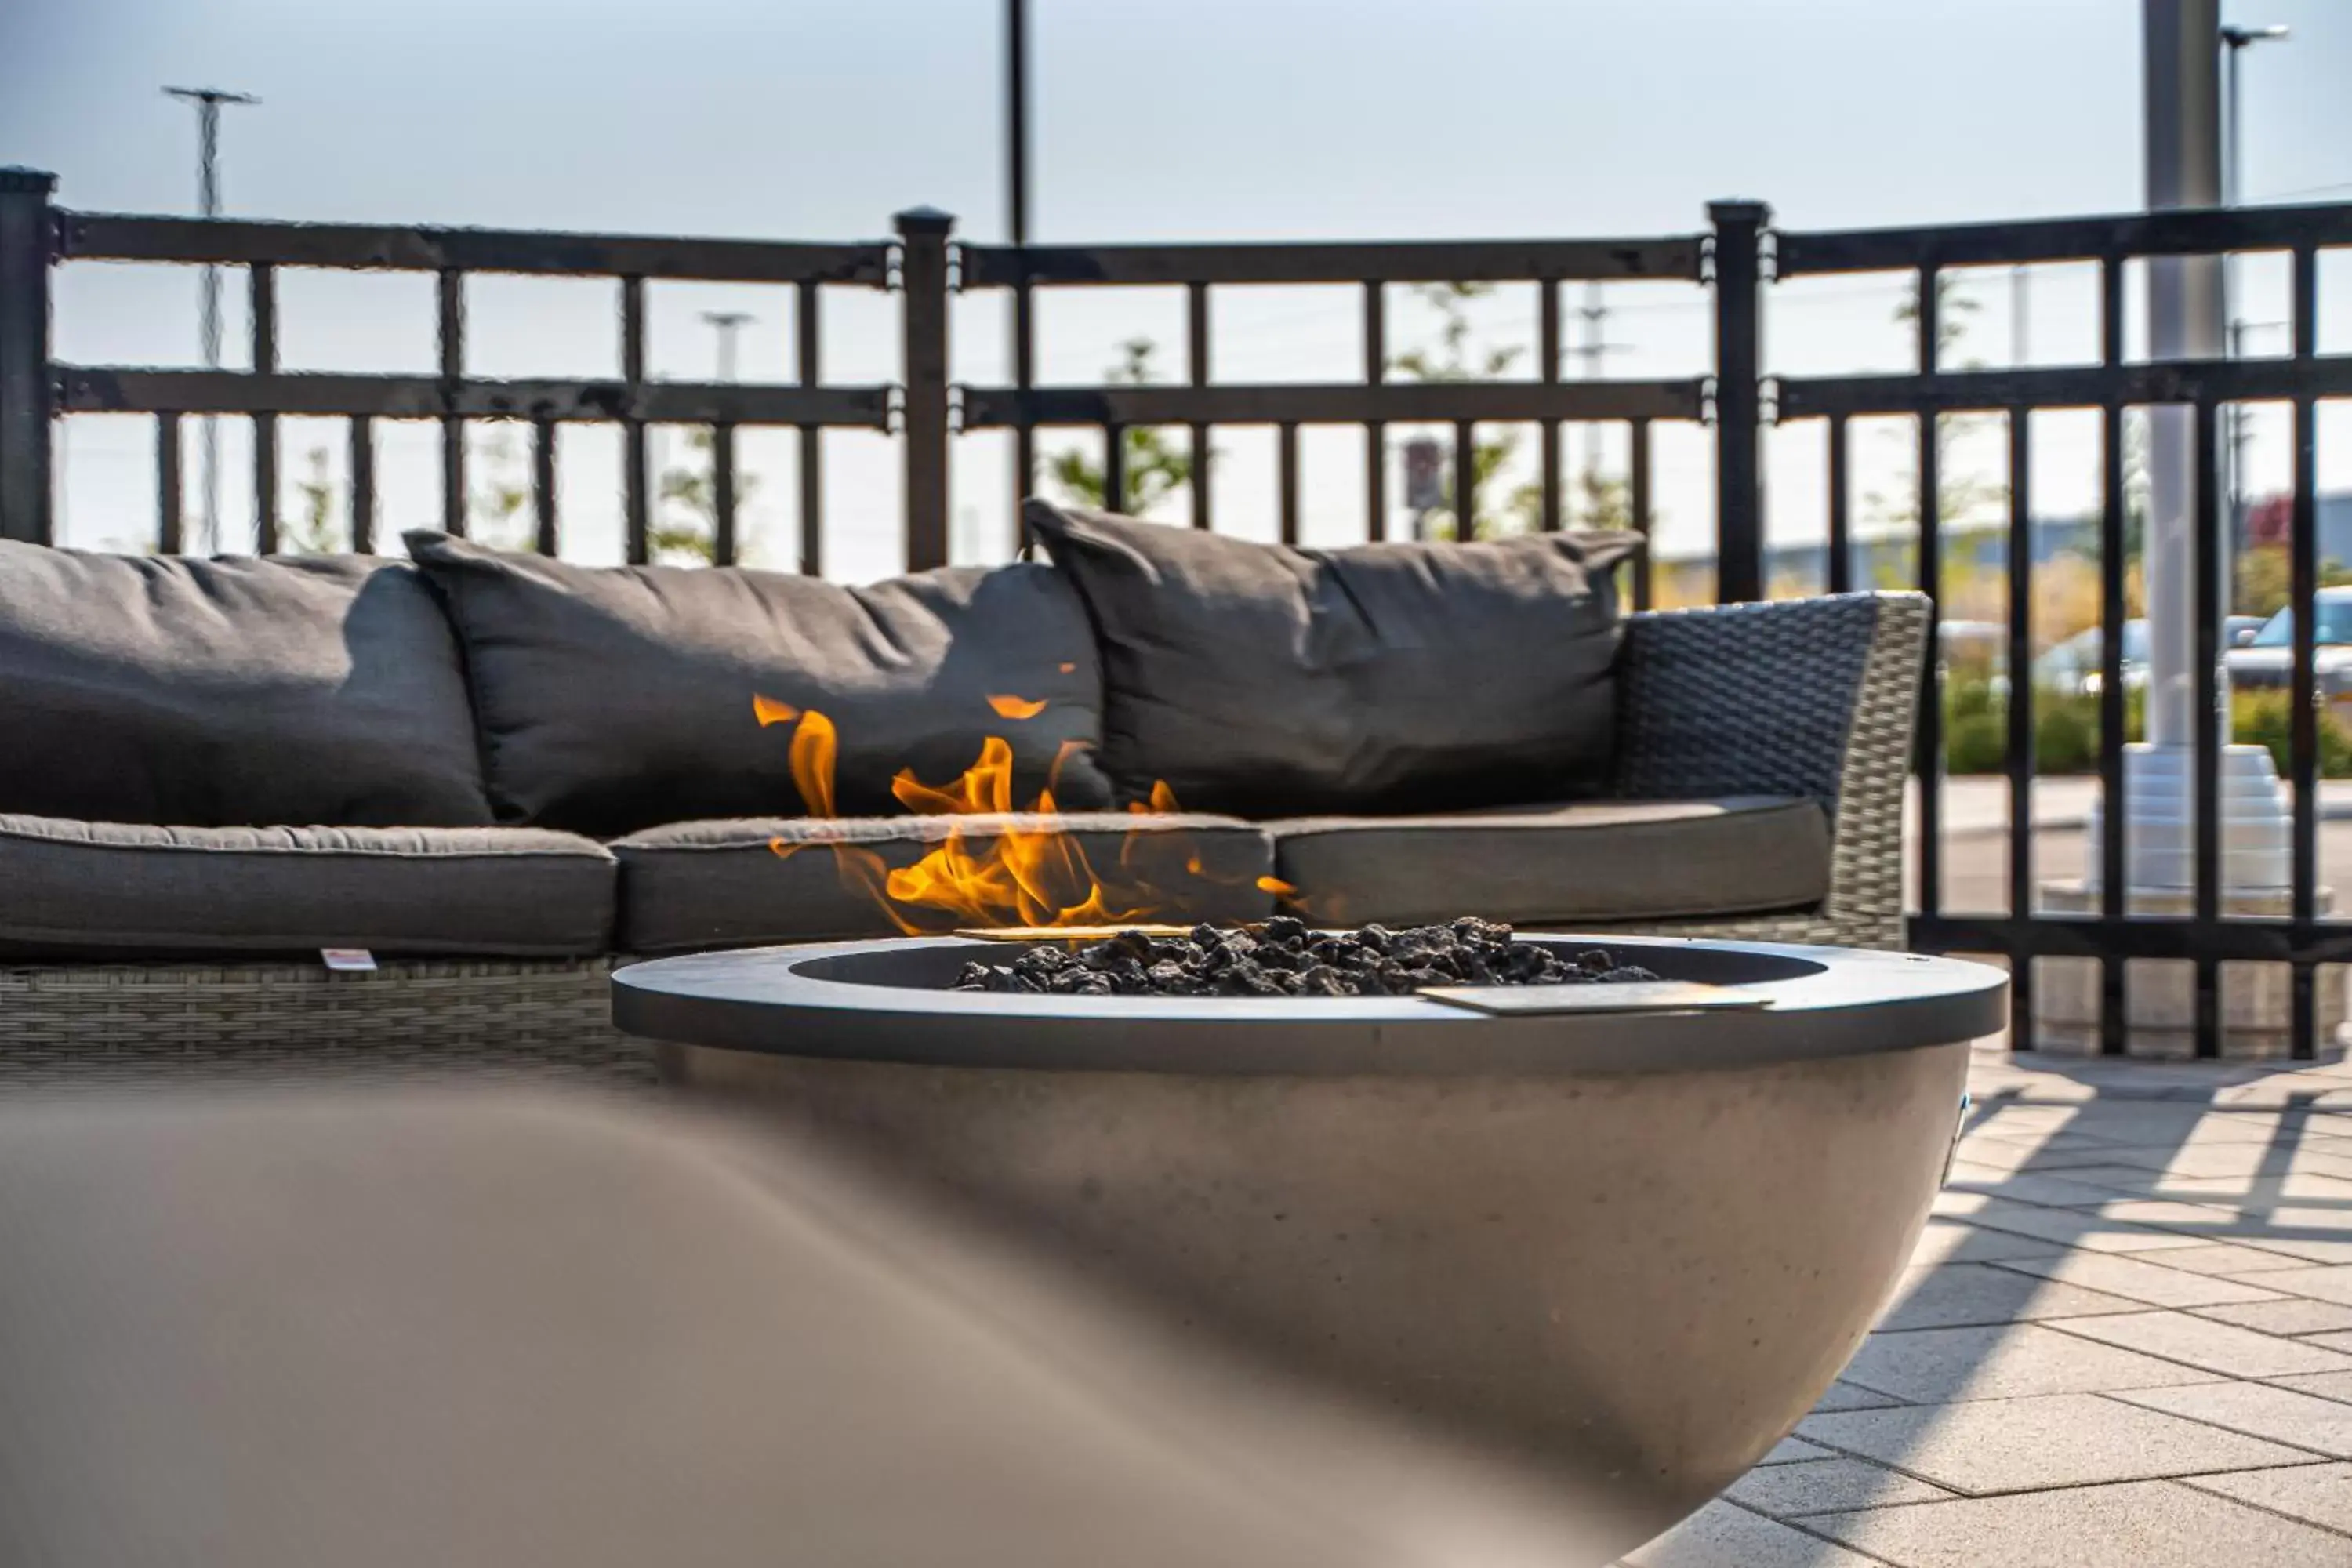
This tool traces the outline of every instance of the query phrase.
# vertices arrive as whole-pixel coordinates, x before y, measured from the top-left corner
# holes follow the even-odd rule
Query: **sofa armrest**
[[[1832,825],[1832,890],[1824,913],[1864,940],[1898,942],[1902,918],[1902,817],[1931,604],[1917,594],[1863,594],[1630,616],[1618,677],[1618,749],[1611,792],[1622,798],[1684,799],[1765,795],[1811,798],[1820,804]]]

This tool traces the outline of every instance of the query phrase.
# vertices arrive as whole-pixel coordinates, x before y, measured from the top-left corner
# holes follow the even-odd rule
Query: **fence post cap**
[[[58,177],[54,174],[21,166],[0,166],[0,194],[52,194],[58,186]]]
[[[1728,198],[1708,202],[1707,210],[1711,222],[1719,226],[1736,223],[1752,223],[1761,225],[1769,220],[1771,208],[1768,203],[1748,198]]]
[[[919,205],[895,214],[894,221],[897,232],[903,237],[944,237],[953,229],[955,220],[952,215],[929,205]]]

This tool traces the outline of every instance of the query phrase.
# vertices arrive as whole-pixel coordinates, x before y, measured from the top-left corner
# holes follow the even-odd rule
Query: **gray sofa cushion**
[[[0,541],[0,812],[174,825],[481,825],[490,822],[455,638],[429,587],[408,564],[358,557],[207,560],[108,555]]]
[[[1818,905],[1830,884],[1830,830],[1823,812],[1812,801],[1742,796],[1717,801],[1591,802],[1427,817],[1295,819],[1264,824],[1276,844],[1276,875],[1294,887],[1298,911],[1334,923],[1420,923],[1473,915],[1515,922],[1633,921],[1736,914]]]
[[[383,953],[496,954],[523,957],[593,955],[608,951],[613,921],[615,863],[601,845],[565,834],[522,828],[173,827],[0,816],[0,955],[111,960],[211,954],[298,953],[324,947],[362,947]]]
[[[935,816],[860,820],[758,819],[681,823],[623,837],[609,846],[621,863],[620,948],[630,952],[656,952],[766,942],[900,935],[902,930],[875,897],[845,880],[833,844],[874,853],[889,870],[911,866],[943,841],[952,826],[979,853],[1005,824],[1052,824],[1067,833],[1105,882],[1117,875],[1162,895],[1150,919],[1177,922],[1263,919],[1273,911],[1273,898],[1256,884],[1274,868],[1272,844],[1256,826],[1224,817],[1098,813],[1055,816]],[[923,930],[945,930],[962,922],[930,910],[908,910]],[[780,856],[775,846],[799,847]]]
[[[1100,643],[1106,688],[1102,765],[1129,799],[1164,778],[1182,807],[1259,817],[1313,812],[1393,812],[1560,799],[1601,780],[1611,760],[1613,735],[1612,667],[1620,632],[1611,569],[1640,542],[1636,534],[1570,532],[1462,544],[1382,543],[1328,552],[1261,544],[1031,500],[1024,516],[1085,597]]]
[[[413,554],[446,595],[464,644],[491,796],[502,817],[606,837],[680,820],[808,811],[788,771],[789,725],[763,729],[752,715],[754,695],[827,715],[839,735],[835,813],[856,816],[899,811],[889,781],[908,766],[925,783],[942,783],[971,766],[988,735],[1004,736],[1014,752],[1014,804],[1033,802],[1067,742],[1077,745],[1059,772],[1057,803],[1078,809],[1108,805],[1108,788],[1090,758],[1099,731],[1099,675],[1085,613],[1068,584],[1044,565],[943,569],[861,588],[750,569],[593,568],[490,551],[423,530],[405,536]],[[996,711],[992,696],[1017,700],[1014,715]]]

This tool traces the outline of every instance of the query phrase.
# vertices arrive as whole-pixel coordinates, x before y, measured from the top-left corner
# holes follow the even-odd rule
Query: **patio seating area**
[[[2341,1564],[2352,1556],[2352,1068],[2341,1062],[2289,1068],[2090,1061],[2062,1064],[1980,1048],[1970,1075],[1974,1107],[1946,1190],[1880,1325],[1812,1415],[1758,1468],[1682,1527],[1625,1559],[1632,1568],[1964,1568],[1968,1565],[2130,1564],[2132,1568]]]

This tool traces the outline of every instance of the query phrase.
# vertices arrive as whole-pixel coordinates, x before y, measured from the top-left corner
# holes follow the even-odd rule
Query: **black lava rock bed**
[[[1472,918],[1392,931],[1376,923],[1352,931],[1322,932],[1296,919],[1278,916],[1257,925],[1197,925],[1182,936],[1159,936],[1131,929],[1084,945],[1042,942],[1003,965],[974,962],[964,965],[953,990],[1044,994],[1210,996],[1407,996],[1429,986],[1545,985],[1654,981],[1660,976],[1597,948],[1566,958],[1547,946],[1517,940],[1509,925]]]

